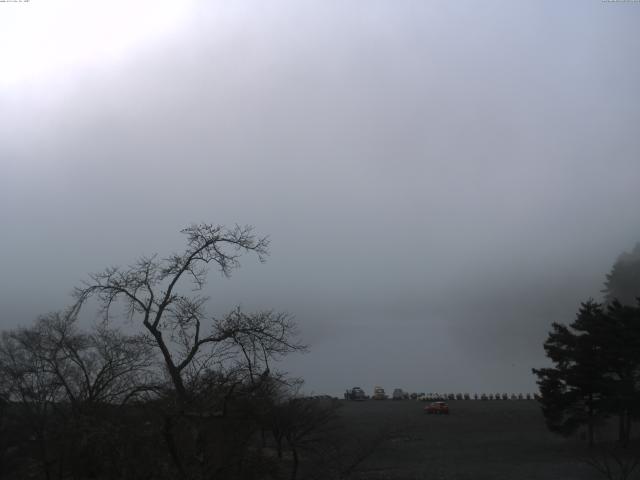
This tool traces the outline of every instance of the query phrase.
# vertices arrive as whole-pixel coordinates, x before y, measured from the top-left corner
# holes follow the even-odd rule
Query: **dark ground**
[[[425,415],[422,410],[426,403],[414,401],[368,401],[361,402],[341,401],[340,414],[352,439],[356,437],[364,453],[371,444],[369,455],[355,468],[353,477],[360,479],[373,479],[496,480],[500,479],[511,480],[588,480],[602,477],[582,461],[588,454],[586,442],[578,439],[567,439],[547,432],[539,405],[534,401],[449,401],[451,412],[449,416]],[[380,441],[375,447],[373,440],[378,437]]]

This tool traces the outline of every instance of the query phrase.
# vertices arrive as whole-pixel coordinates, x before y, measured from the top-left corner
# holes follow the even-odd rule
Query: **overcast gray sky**
[[[294,313],[312,352],[285,361],[284,368],[307,379],[307,391],[337,393],[358,384],[370,392],[375,384],[421,391],[532,391],[531,367],[545,364],[542,344],[552,321],[570,322],[580,301],[599,294],[605,276],[618,254],[640,241],[640,27],[640,3],[590,1],[312,1],[198,2],[194,1],[86,2],[32,0],[28,3],[0,3],[0,327],[29,324],[38,314],[66,306],[71,289],[90,272],[130,262],[143,253],[168,253],[183,246],[179,230],[192,222],[251,224],[272,239],[271,257],[263,266],[248,256],[231,280],[211,276],[212,311],[221,314],[240,302],[246,309],[275,308]]]

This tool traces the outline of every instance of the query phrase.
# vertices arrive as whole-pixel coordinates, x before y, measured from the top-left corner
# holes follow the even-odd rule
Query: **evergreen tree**
[[[631,252],[625,252],[620,255],[614,264],[609,274],[606,275],[605,287],[603,291],[604,295],[605,303],[610,304],[615,298],[624,305],[636,305],[637,300],[640,296],[640,244],[639,242]]]
[[[592,300],[581,304],[574,322],[568,326],[554,323],[544,346],[547,355],[554,364],[552,368],[534,369],[541,394],[540,401],[547,425],[552,431],[566,435],[572,434],[582,425],[588,425],[589,445],[593,445],[595,421],[599,418],[615,415],[619,416],[619,430],[618,439],[623,446],[627,445],[630,439],[632,420],[640,414],[638,406],[640,401],[640,304],[636,307],[622,304],[615,299],[605,307]]]
[[[581,425],[587,425],[590,446],[594,440],[594,428],[596,419],[605,412],[605,404],[610,383],[606,375],[606,361],[599,333],[605,330],[606,319],[601,305],[592,300],[582,303],[574,322],[569,327],[554,322],[544,346],[547,355],[554,364],[553,368],[534,369],[540,390],[540,401],[547,425],[552,431],[565,435],[573,434]]]
[[[610,385],[607,401],[607,409],[619,416],[619,441],[625,446],[629,443],[631,432],[632,419],[640,413],[638,406],[640,399],[640,303],[635,307],[621,304],[616,299],[607,306],[607,328],[601,335],[604,346],[603,350],[607,367],[606,377]]]

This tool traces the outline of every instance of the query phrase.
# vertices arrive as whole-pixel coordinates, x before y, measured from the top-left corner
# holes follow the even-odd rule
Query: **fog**
[[[640,119],[640,5],[633,3],[586,1],[497,2],[353,1],[185,2],[178,7],[167,2],[131,10],[125,2],[102,3],[100,15],[69,1],[56,11],[34,0],[28,3],[0,3],[0,326],[7,328],[29,324],[37,315],[67,306],[70,292],[87,274],[111,265],[127,265],[143,254],[168,254],[184,246],[179,230],[194,222],[250,224],[271,239],[271,255],[265,265],[248,256],[230,280],[211,274],[212,314],[222,314],[238,303],[247,309],[273,308],[294,314],[311,352],[286,359],[280,367],[305,379],[307,392],[337,394],[357,384],[370,393],[374,385],[420,391],[534,391],[531,368],[546,364],[542,345],[552,321],[571,322],[580,301],[599,296],[605,276],[618,255],[639,241]]]

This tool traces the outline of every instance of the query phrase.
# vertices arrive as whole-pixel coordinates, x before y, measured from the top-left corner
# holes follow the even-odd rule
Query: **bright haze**
[[[4,329],[29,324],[40,314],[65,307],[71,300],[69,294],[88,274],[113,265],[127,265],[144,253],[166,255],[184,246],[179,230],[193,222],[250,224],[271,239],[271,255],[265,265],[248,256],[230,280],[210,274],[211,313],[221,315],[238,303],[248,310],[271,308],[294,314],[311,352],[286,359],[280,367],[305,379],[307,392],[337,394],[357,384],[370,394],[374,385],[424,392],[533,392],[535,385],[530,368],[546,364],[542,345],[552,321],[571,322],[580,301],[601,296],[602,282],[617,256],[640,240],[640,3],[573,1],[260,1],[250,2],[126,1],[84,2],[32,0],[27,3],[0,3],[0,324]]]

